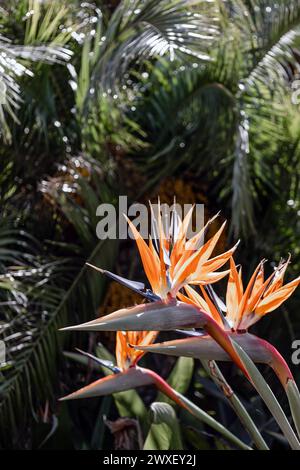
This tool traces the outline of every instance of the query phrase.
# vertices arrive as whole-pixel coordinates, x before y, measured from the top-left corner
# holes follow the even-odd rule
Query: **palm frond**
[[[58,362],[62,346],[58,331],[69,316],[81,318],[93,316],[100,302],[104,286],[96,273],[91,272],[78,260],[77,265],[70,264],[70,260],[58,260],[42,264],[38,257],[33,257],[33,264],[8,268],[1,278],[1,297],[3,309],[1,315],[1,338],[6,344],[6,362],[0,370],[0,386],[1,446],[10,447],[20,447],[30,437],[26,433],[26,423],[34,418],[38,419],[39,408],[48,400],[52,408],[56,406],[52,393],[58,385]],[[113,245],[107,241],[100,241],[90,257],[91,262],[110,267],[114,258]],[[5,432],[8,427],[11,431],[9,435]]]
[[[59,24],[62,17],[65,13],[64,9],[58,11],[58,4],[49,4],[45,6],[45,16],[40,20],[41,13],[40,6],[40,2],[36,0],[30,0],[28,7],[31,7],[32,14],[28,15],[26,26],[26,31],[24,31],[24,44],[19,44],[14,42],[8,37],[0,35],[0,133],[6,141],[9,141],[11,136],[10,129],[6,115],[18,122],[17,113],[22,100],[21,93],[20,79],[25,76],[33,77],[33,73],[29,66],[29,63],[38,62],[49,64],[59,63],[63,64],[70,59],[72,52],[64,46],[72,33],[58,32]]]
[[[220,69],[214,63],[203,68],[195,62],[181,66],[176,62],[172,68],[166,61],[159,61],[145,74],[145,78],[142,82],[147,91],[147,100],[137,100],[134,104],[134,115],[138,117],[141,127],[146,130],[147,136],[150,142],[155,142],[143,156],[138,159],[151,177],[148,184],[152,185],[161,178],[166,176],[187,164],[198,174],[204,174],[208,167],[222,159],[226,146],[230,144],[228,136],[233,125],[232,109],[235,104],[235,99],[228,85],[229,81],[222,77]]]
[[[248,35],[248,55],[251,51],[252,62],[248,61],[248,74],[244,77],[240,77],[239,88],[236,94],[237,106],[237,127],[235,147],[233,154],[232,189],[232,230],[236,237],[241,231],[246,237],[255,232],[255,201],[266,189],[270,190],[273,183],[273,164],[267,166],[266,159],[261,158],[261,150],[263,145],[270,145],[271,150],[268,155],[276,153],[276,148],[284,138],[283,131],[283,123],[286,105],[286,96],[290,93],[289,84],[291,77],[291,70],[295,71],[300,70],[296,50],[298,46],[300,30],[294,26],[300,23],[300,2],[284,2],[274,5],[266,1],[257,1],[244,4],[244,15],[249,26]],[[245,27],[241,32],[243,38],[247,35]]]
[[[172,61],[179,57],[186,57],[191,56],[197,59],[206,61],[210,59],[209,49],[218,35],[217,14],[217,6],[215,2],[178,0],[163,0],[159,2],[152,0],[136,0],[132,2],[126,0],[121,2],[113,14],[108,24],[98,52],[98,59],[92,77],[92,87],[99,83],[106,89],[114,89],[117,81],[121,81],[129,65],[149,58],[168,55]]]

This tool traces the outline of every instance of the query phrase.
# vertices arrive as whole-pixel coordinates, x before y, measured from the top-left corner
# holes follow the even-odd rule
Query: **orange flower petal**
[[[251,296],[254,295],[254,297],[256,293],[261,290],[262,285],[263,287],[264,281],[264,268],[263,264],[261,264],[261,268],[258,273],[254,282],[252,291]]]
[[[201,276],[193,275],[189,278],[187,280],[188,283],[192,285],[202,285],[211,284],[217,282],[222,279],[227,275],[229,274],[230,270],[226,270],[224,271],[214,272],[210,272],[205,274],[201,274]]]
[[[115,350],[117,364],[118,366],[121,370],[126,370],[124,369],[128,368],[127,361],[127,343],[126,339],[125,332],[119,330],[116,334],[116,352]]]
[[[209,307],[207,303],[201,296],[196,290],[187,285],[184,288],[188,295],[188,298],[193,304],[198,306],[203,310],[208,313],[211,313]]]
[[[239,241],[236,245],[226,252],[223,253],[205,262],[201,267],[201,272],[211,272],[215,271],[221,267],[231,258],[239,243]]]
[[[142,357],[143,353],[133,349],[132,345],[137,346],[135,345],[146,346],[152,344],[156,337],[158,333],[155,331],[118,331],[116,334],[116,358],[118,367],[122,370],[125,370],[132,366],[136,364],[138,360]]]
[[[219,213],[218,212],[215,216],[208,220],[208,221],[202,229],[189,240],[186,243],[185,248],[185,252],[184,254],[178,263],[179,266],[183,264],[187,257],[191,255],[191,253],[198,250],[203,246],[204,246],[203,240],[208,227],[219,215]]]
[[[265,296],[266,296],[274,292],[283,285],[283,281],[286,270],[290,262],[291,255],[290,254],[287,260],[287,261],[280,266],[275,270],[274,276],[271,283],[267,290],[266,289]]]
[[[141,258],[144,270],[154,292],[159,294],[160,286],[159,279],[160,281],[160,266],[158,261],[151,250],[146,243],[132,222],[125,216],[127,220],[134,237],[136,241],[137,245]]]
[[[247,305],[252,292],[252,291],[256,278],[261,267],[261,261],[256,268],[252,275],[245,291],[241,300],[237,317],[236,322],[240,322],[246,310]]]
[[[221,318],[219,313],[213,302],[211,300],[203,286],[200,286],[201,291],[204,298],[209,308],[209,311],[211,315],[218,324],[223,328],[224,328],[222,318]]]
[[[177,293],[177,298],[181,301],[188,304],[193,305],[195,305],[195,302],[191,299],[180,292]]]
[[[177,239],[175,240],[174,244],[170,258],[171,264],[171,266],[175,267],[183,254],[185,249],[186,239],[186,235],[189,224],[190,223],[194,207],[194,205],[188,212],[187,214],[181,223]]]
[[[255,310],[255,314],[259,315],[263,315],[272,311],[279,307],[284,301],[288,299],[298,286],[300,282],[300,276],[292,281],[266,297],[260,302],[259,302],[258,306]]]
[[[174,291],[178,290],[184,283],[189,276],[193,274],[197,267],[200,254],[200,251],[196,251],[190,256],[180,268],[179,270],[175,270],[173,274],[172,287]]]
[[[226,225],[226,221],[225,221],[220,228],[212,238],[211,238],[203,245],[201,253],[201,257],[199,259],[199,266],[207,261],[211,255]]]
[[[227,319],[231,322],[232,326],[235,324],[238,315],[239,305],[241,301],[243,294],[243,287],[241,278],[238,272],[234,261],[232,257],[230,259],[230,272],[227,286],[226,297],[227,315]]]

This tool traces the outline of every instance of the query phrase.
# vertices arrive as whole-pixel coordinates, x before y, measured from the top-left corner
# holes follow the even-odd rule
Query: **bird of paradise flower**
[[[222,254],[211,258],[213,251],[224,228],[224,224],[214,236],[204,244],[201,243],[209,225],[213,219],[197,234],[191,240],[187,240],[187,229],[191,216],[192,210],[182,222],[174,211],[170,231],[166,233],[162,226],[160,211],[157,219],[153,217],[154,231],[158,236],[155,240],[149,239],[149,245],[145,242],[133,224],[128,221],[137,244],[144,269],[152,289],[147,289],[143,283],[131,281],[99,268],[94,268],[143,295],[150,303],[119,310],[109,315],[80,325],[64,328],[66,330],[103,331],[117,331],[117,352],[118,372],[115,377],[102,379],[66,397],[66,399],[110,393],[149,383],[154,383],[182,406],[185,399],[166,389],[164,381],[152,371],[137,367],[137,362],[141,356],[128,349],[129,344],[135,344],[135,351],[145,352],[150,351],[176,355],[182,355],[219,360],[233,360],[249,380],[253,381],[245,364],[245,357],[237,352],[237,343],[255,362],[266,362],[272,366],[288,393],[294,418],[299,432],[299,394],[288,366],[275,348],[267,342],[249,334],[246,330],[263,315],[275,309],[290,296],[300,282],[300,277],[284,286],[283,278],[288,262],[281,264],[268,279],[264,281],[263,263],[259,264],[244,292],[240,269],[239,272],[232,258],[236,246]],[[183,340],[151,345],[155,339],[158,331],[172,330],[183,328],[202,328],[206,334]],[[229,274],[225,308],[210,285]],[[284,426],[293,448],[298,448],[299,444],[286,419]],[[220,272],[216,271],[230,259],[230,270]],[[189,286],[199,286],[202,296]],[[130,374],[131,384],[126,381]],[[129,366],[124,373],[125,365]],[[186,296],[181,292],[185,289]]]
[[[185,303],[197,306],[211,315],[228,334],[232,340],[240,345],[247,353],[254,362],[268,364],[274,370],[286,392],[290,403],[291,409],[298,432],[300,435],[299,406],[299,393],[293,376],[286,362],[276,348],[265,340],[249,333],[248,329],[265,315],[275,310],[290,297],[300,283],[300,276],[284,285],[284,276],[290,260],[290,255],[288,261],[280,263],[266,280],[264,274],[264,261],[260,262],[252,275],[246,288],[244,289],[241,272],[241,268],[237,269],[234,259],[230,258],[230,272],[227,285],[226,297],[225,316],[220,307],[213,300],[204,287],[200,285],[200,293],[188,285],[184,286],[185,294],[178,292],[178,297]],[[170,355],[196,357],[201,359],[226,361],[231,359],[227,353],[208,335],[193,332],[193,337],[156,344],[152,346],[142,347],[137,346],[136,349]]]

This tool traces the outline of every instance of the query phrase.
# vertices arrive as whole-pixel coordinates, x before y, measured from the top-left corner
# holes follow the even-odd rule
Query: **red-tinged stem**
[[[269,365],[274,371],[282,385],[286,393],[295,426],[299,437],[300,437],[300,394],[296,383],[287,363],[276,348],[271,344],[265,340],[252,335],[248,335],[249,341],[254,340],[254,351],[258,351],[260,350],[265,358],[263,362]],[[244,347],[241,341],[240,346]]]
[[[270,353],[271,357],[269,364],[273,369],[283,386],[285,390],[289,403],[292,415],[297,431],[299,438],[300,436],[300,394],[297,385],[291,372],[285,360],[274,346],[262,339],[260,339],[260,342],[266,350]]]
[[[273,369],[278,378],[282,384],[285,390],[286,390],[289,380],[294,381],[294,378],[290,370],[288,365],[285,360],[276,348],[270,343],[263,339],[259,338],[259,342],[267,351],[270,355],[270,360],[269,364]]]
[[[216,342],[224,350],[225,350],[232,360],[241,370],[247,379],[252,383],[251,377],[249,375],[247,369],[244,364],[242,360],[237,353],[234,347],[230,337],[229,332],[225,330],[207,313],[195,305],[185,304],[182,302],[178,302],[177,305],[184,304],[186,308],[190,308],[192,310],[197,310],[199,317],[199,323],[195,317],[190,325],[184,325],[187,327],[195,327],[195,326],[203,328]]]
[[[153,371],[148,369],[144,369],[151,377],[156,386],[159,390],[170,398],[177,404],[182,407],[188,410],[189,410],[187,406],[186,406],[172,387],[159,375]]]
[[[234,348],[232,343],[230,337],[227,332],[220,327],[217,322],[210,318],[210,321],[206,324],[205,329],[208,334],[225,350],[234,362],[242,371],[248,380],[252,383],[251,377],[250,377],[248,372],[244,364]]]
[[[244,443],[226,428],[207,413],[171,387],[164,379],[157,374],[151,370],[147,369],[142,370],[149,375],[156,386],[162,393],[170,398],[177,404],[186,410],[198,419],[214,429],[230,441],[236,446],[241,449],[246,450],[253,450]]]

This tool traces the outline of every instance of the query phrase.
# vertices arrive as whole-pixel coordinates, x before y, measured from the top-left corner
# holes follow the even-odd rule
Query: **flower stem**
[[[286,416],[271,389],[254,363],[240,345],[236,342],[232,340],[237,352],[245,365],[251,378],[252,383],[270,411],[293,450],[300,450],[300,444]]]
[[[299,438],[300,438],[300,396],[299,391],[296,384],[294,380],[289,379],[285,388],[292,414]]]
[[[178,392],[171,387],[166,381],[152,370],[147,369],[147,373],[151,376],[155,384],[160,391],[170,398],[176,403],[188,411],[200,421],[206,424],[218,432],[225,438],[232,443],[237,447],[243,450],[252,450],[252,448],[244,443],[237,437],[233,434],[224,426],[203,410],[197,406],[183,395]]]
[[[184,407],[194,416],[198,419],[217,431],[225,438],[230,441],[239,448],[243,450],[252,450],[252,448],[244,443],[237,437],[233,434],[224,426],[207,413],[197,406],[192,402],[184,396],[179,393],[179,392],[174,391],[180,400],[185,406]]]
[[[294,379],[292,373],[289,368],[287,363],[276,348],[265,340],[259,339],[260,344],[271,354],[271,359],[269,364],[273,369],[282,384],[287,396],[289,403],[293,420],[295,424],[299,438],[300,438],[300,396],[298,388]]]
[[[226,397],[243,425],[251,437],[257,449],[262,450],[270,450],[258,429],[245,407],[229,385],[215,361],[208,361],[202,360],[201,362],[204,368],[218,387],[219,387]]]

